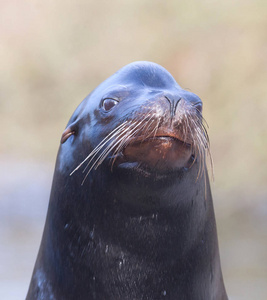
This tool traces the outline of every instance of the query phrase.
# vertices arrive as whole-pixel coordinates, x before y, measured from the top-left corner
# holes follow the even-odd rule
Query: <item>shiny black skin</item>
[[[169,174],[144,176],[130,166],[115,165],[112,171],[108,159],[97,169],[91,172],[82,186],[81,183],[85,175],[80,169],[70,176],[73,170],[105,136],[126,118],[130,117],[133,110],[141,109],[147,99],[157,100],[163,95],[168,95],[168,99],[183,98],[196,104],[201,100],[192,93],[181,89],[170,74],[161,66],[147,62],[137,62],[126,66],[105,81],[90,94],[80,105],[74,113],[67,126],[74,132],[60,148],[57,159],[46,222],[41,244],[26,300],[56,299],[83,300],[89,299],[118,300],[148,299],[152,300],[165,299],[214,300],[227,299],[221,271],[215,220],[211,194],[208,180],[205,194],[204,176],[197,179],[199,166],[197,161],[190,169],[183,168]],[[121,102],[108,112],[104,111],[102,107],[103,98],[115,98]]]

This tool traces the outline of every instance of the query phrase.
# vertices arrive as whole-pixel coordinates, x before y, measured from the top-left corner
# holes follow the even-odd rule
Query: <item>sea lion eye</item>
[[[111,110],[114,106],[118,104],[118,101],[110,98],[106,98],[108,99],[104,99],[102,103],[102,106],[105,111],[107,111]]]

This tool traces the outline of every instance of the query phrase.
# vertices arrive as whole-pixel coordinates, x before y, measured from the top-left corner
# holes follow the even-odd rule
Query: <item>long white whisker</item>
[[[144,126],[139,127],[142,123],[143,121],[141,120],[140,122],[136,123],[136,125],[133,129],[133,130],[128,133],[121,141],[117,147],[114,151],[112,157],[113,155],[112,166],[113,168],[114,162],[115,162],[117,153],[124,147],[128,145],[131,141],[132,137],[134,137],[137,133],[141,131]]]
[[[126,126],[127,122],[126,120],[125,122],[121,124],[112,131],[96,146],[93,151],[91,151],[89,155],[70,173],[70,176],[80,168],[88,159],[96,153],[98,153],[101,148],[110,140],[116,136],[121,129]]]
[[[128,134],[129,130],[130,132],[134,129],[126,128],[118,137],[118,138],[111,143],[101,154],[98,158],[96,162],[95,163],[97,162],[95,169],[101,164],[106,157],[117,145],[121,143],[121,141],[125,138],[125,134]]]
[[[101,152],[100,156],[96,159],[87,172],[82,182],[82,186],[92,169],[97,169],[98,167],[104,160],[116,145],[118,145],[124,137],[122,136],[128,131],[131,133],[136,127],[138,125],[134,125],[137,123],[133,122],[131,125],[129,121],[130,126],[132,126],[132,128],[130,127],[125,128],[115,139],[116,140],[112,141],[110,145],[102,152]],[[88,164],[89,166],[90,162],[91,164],[92,158]]]

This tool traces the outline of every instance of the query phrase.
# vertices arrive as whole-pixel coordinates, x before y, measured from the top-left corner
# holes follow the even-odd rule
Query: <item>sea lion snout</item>
[[[144,106],[140,106],[133,118],[139,122],[137,127],[137,131],[135,135],[129,139],[128,145],[122,150],[123,156],[120,156],[118,163],[123,163],[127,162],[127,167],[130,163],[139,165],[139,168],[144,169],[148,172],[152,170],[159,173],[172,172],[182,168],[189,168],[192,164],[194,160],[195,149],[193,145],[195,137],[194,127],[192,125],[192,118],[197,118],[198,113],[194,107],[187,101],[181,97],[174,97],[169,94],[169,97],[163,96],[153,99],[147,101]]]

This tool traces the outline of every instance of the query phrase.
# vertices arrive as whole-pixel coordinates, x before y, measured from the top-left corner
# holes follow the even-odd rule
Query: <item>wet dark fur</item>
[[[123,68],[101,84],[82,102],[72,116],[62,137],[62,144],[59,150],[55,171],[46,223],[42,240],[27,298],[27,300],[56,299],[73,299],[77,300],[96,299],[127,300],[142,299],[227,300],[221,270],[215,220],[209,182],[206,169],[206,154],[209,150],[207,133],[203,124],[202,103],[199,97],[188,91],[183,90],[166,70],[156,64],[145,62],[137,62]]]

